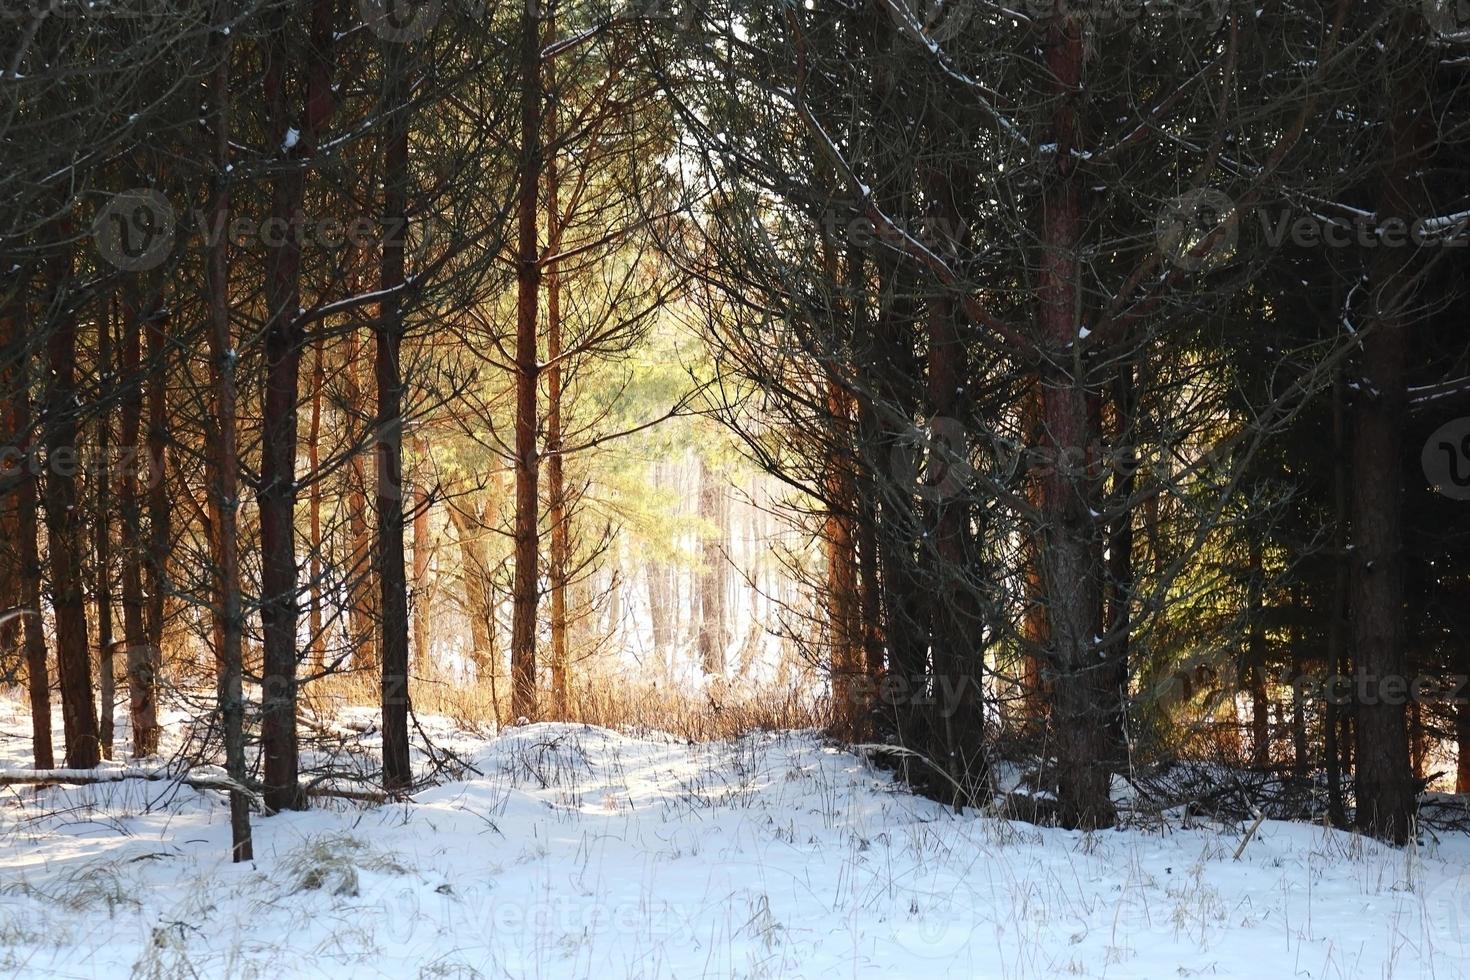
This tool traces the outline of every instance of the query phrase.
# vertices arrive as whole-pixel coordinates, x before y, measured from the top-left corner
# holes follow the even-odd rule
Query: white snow
[[[532,724],[486,740],[441,719],[422,719],[435,738],[472,762],[479,773],[419,793],[415,802],[368,809],[340,803],[255,821],[255,861],[229,864],[227,811],[220,793],[137,781],[31,792],[10,787],[0,808],[0,972],[26,978],[165,976],[234,977],[1006,977],[1454,978],[1470,973],[1470,840],[1451,834],[1404,852],[1312,825],[1266,822],[1237,863],[1238,825],[1073,833],[952,811],[901,790],[887,774],[807,733],[753,735],[737,742],[700,745],[571,725]],[[0,731],[17,736],[28,726],[20,705],[0,699]],[[26,739],[0,741],[0,765],[25,766]],[[186,727],[173,717],[166,728],[176,740]]]

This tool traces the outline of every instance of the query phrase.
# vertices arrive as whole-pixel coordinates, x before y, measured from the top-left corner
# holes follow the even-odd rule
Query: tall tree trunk
[[[613,643],[615,653],[622,649],[622,625],[624,616],[623,575],[623,538],[620,534],[612,542],[612,553],[608,568],[609,575],[607,588],[606,635]]]
[[[349,595],[348,636],[354,669],[362,673],[374,673],[380,670],[379,646],[380,622],[375,584],[375,555],[373,526],[369,519],[368,477],[365,453],[355,453],[350,462],[346,494],[350,540],[350,553],[348,565],[348,591]],[[359,376],[360,344],[356,331],[348,333],[343,386],[349,415],[354,418],[367,415],[366,396]]]
[[[967,578],[975,573],[975,558],[970,545],[970,511],[966,481],[968,447],[964,428],[958,420],[964,415],[965,353],[956,320],[957,311],[951,295],[930,296],[927,306],[927,371],[926,400],[931,414],[922,489],[926,497],[925,519],[929,533],[920,551],[920,562],[927,567],[930,630],[934,680],[933,699],[937,711],[932,724],[941,741],[950,778],[971,797],[985,777],[982,689],[983,655],[976,600]],[[936,169],[928,178],[933,224],[939,233],[941,250],[951,258],[956,254],[962,214],[956,196],[968,182],[944,169]],[[967,801],[957,796],[952,802],[960,806]]]
[[[1025,738],[1039,739],[1046,732],[1052,685],[1046,662],[1046,651],[1051,647],[1044,579],[1037,536],[1028,536],[1021,543],[1023,598],[1021,613],[1020,647],[1016,673],[1017,729]],[[1029,445],[1042,441],[1040,386],[1035,385],[1023,397],[1021,413],[1023,430]],[[1027,488],[1028,501],[1039,510],[1042,502],[1041,488],[1038,480]]]
[[[727,564],[725,533],[725,517],[726,495],[715,472],[701,456],[699,460],[699,515],[715,527],[715,533],[706,535],[703,541],[698,591],[700,607],[698,647],[702,667],[706,674],[724,674],[725,658],[729,640],[725,598],[725,571]]]
[[[35,614],[22,617],[23,642],[27,673],[27,687],[32,726],[34,768],[49,769],[55,766],[51,721],[50,685],[43,617],[40,613],[42,598],[42,569],[37,540],[39,528],[36,480],[29,467],[32,461],[30,440],[28,435],[24,462],[25,470],[16,489],[17,512],[22,531],[17,542],[21,569],[21,604],[27,610],[36,610]]]
[[[71,255],[62,244],[63,253],[53,262],[53,295],[49,303],[48,363],[50,374],[46,388],[46,407],[43,419],[44,439],[49,466],[43,498],[52,578],[52,594],[65,741],[66,768],[93,768],[100,760],[96,710],[91,682],[90,653],[82,577],[83,532],[74,467],[59,462],[78,458],[79,404],[76,385],[77,321],[66,294],[72,271]]]
[[[22,283],[10,299],[7,310],[0,311],[0,328],[5,329],[4,347],[17,350],[15,358],[5,357],[7,367],[5,381],[10,389],[9,411],[15,441],[19,450],[13,495],[17,533],[15,540],[20,607],[34,612],[20,618],[21,639],[26,667],[28,697],[31,716],[34,766],[41,770],[55,767],[51,725],[50,688],[42,606],[42,568],[38,545],[40,526],[38,518],[37,461],[34,454],[35,428],[30,397],[29,356],[19,348],[27,341],[25,330],[29,311]]]
[[[216,598],[211,608],[218,645],[216,651],[217,704],[224,730],[226,770],[231,779],[243,785],[248,777],[245,746],[242,643],[244,626],[238,540],[239,472],[237,417],[237,360],[231,338],[228,242],[222,238],[206,246],[210,325],[209,342],[218,433],[208,460],[212,485],[210,500],[217,564]],[[234,43],[227,33],[212,32],[210,42],[216,65],[211,82],[213,128],[214,196],[212,218],[217,228],[229,219],[230,52]],[[232,860],[239,863],[254,858],[247,796],[239,792],[230,792]],[[234,0],[219,0],[217,22],[227,22]]]
[[[1457,745],[1457,763],[1455,793],[1460,794],[1470,793],[1470,700],[1457,705],[1455,720]]]
[[[20,350],[10,347],[17,332],[16,296],[13,290],[9,295],[0,294],[0,448],[5,458],[0,470],[0,610],[23,609],[22,580],[18,543],[22,530],[18,520],[16,493],[24,458],[25,436],[15,416],[13,396],[19,373],[16,368],[22,357]],[[22,656],[22,625],[18,617],[0,624],[0,670],[8,676],[12,667]]]
[[[1404,619],[1404,547],[1401,449],[1407,412],[1407,364],[1414,270],[1406,265],[1415,249],[1372,249],[1370,264],[1372,322],[1361,338],[1363,384],[1353,406],[1352,597],[1352,630],[1358,692],[1368,691],[1357,703],[1356,826],[1362,831],[1399,843],[1407,841],[1415,803],[1404,699],[1388,691],[1390,683],[1401,690],[1408,680]],[[1411,199],[1419,179],[1417,171],[1427,139],[1418,105],[1418,78],[1398,78],[1377,212],[1380,221],[1392,216],[1410,222],[1419,212]]]
[[[482,535],[484,531],[478,520],[467,515],[452,502],[447,510],[451,522],[454,526],[461,557],[461,574],[466,614],[471,630],[471,658],[481,682],[492,681],[498,672],[494,642],[494,605],[489,586],[489,566]],[[479,508],[472,508],[477,515]]]
[[[1300,631],[1293,627],[1291,643],[1292,659],[1292,718],[1291,727],[1293,743],[1293,774],[1296,779],[1303,781],[1307,779],[1311,764],[1306,715],[1307,707],[1307,693],[1303,682],[1306,677],[1307,651],[1303,649]]]
[[[1113,399],[1115,426],[1114,446],[1121,472],[1114,475],[1111,495],[1117,512],[1108,542],[1107,615],[1105,629],[1113,670],[1109,683],[1117,709],[1112,716],[1109,731],[1109,742],[1120,761],[1128,749],[1125,727],[1130,696],[1132,611],[1134,586],[1133,554],[1134,546],[1134,516],[1133,497],[1136,485],[1135,419],[1138,411],[1134,365],[1126,364],[1121,367],[1113,385]]]
[[[159,736],[153,659],[149,654],[143,576],[144,555],[147,547],[143,531],[139,482],[140,462],[144,454],[140,441],[143,392],[141,344],[141,319],[154,315],[152,308],[141,309],[135,296],[124,303],[121,358],[123,376],[128,380],[121,404],[120,446],[127,464],[120,476],[119,501],[125,543],[121,581],[126,675],[128,684],[131,751],[136,758],[156,753]]]
[[[143,566],[147,594],[146,617],[147,639],[146,652],[155,689],[161,675],[167,592],[169,588],[167,574],[170,549],[172,499],[167,481],[168,397],[167,309],[159,298],[153,305],[153,311],[142,323],[146,340],[149,386],[148,394],[147,461],[148,492],[147,497],[149,530]]]
[[[544,164],[547,199],[547,259],[544,268],[547,310],[547,430],[545,452],[547,472],[548,517],[551,535],[548,573],[551,622],[551,690],[554,716],[559,719],[569,718],[570,694],[567,607],[567,580],[569,564],[569,532],[562,449],[562,392],[561,283],[556,255],[561,246],[560,189],[556,152],[548,151]],[[557,138],[555,99],[547,99],[544,143],[553,147]],[[546,66],[548,91],[555,91],[553,64]],[[548,37],[555,39],[554,19],[548,17]]]
[[[414,486],[413,525],[413,593],[414,666],[422,674],[430,666],[429,613],[433,591],[428,585],[432,544],[429,523],[429,511],[433,496],[428,484],[429,464],[429,442],[423,435],[415,435],[414,450],[419,463]]]
[[[539,518],[537,434],[538,424],[538,317],[540,278],[540,257],[538,243],[538,192],[543,162],[541,134],[543,96],[540,57],[539,0],[526,0],[520,30],[521,139],[519,166],[517,256],[515,475],[515,557],[511,651],[512,717],[533,719],[537,717],[536,641],[539,598]]]
[[[854,399],[843,387],[840,378],[829,369],[826,385],[827,428],[823,479],[826,504],[823,538],[827,577],[825,593],[829,646],[829,669],[836,735],[854,742],[866,738],[872,703],[868,651],[863,630],[863,611],[858,559],[858,496],[855,457]],[[854,247],[846,252],[843,287],[847,309],[833,309],[834,323],[843,311],[853,338],[863,337],[866,330],[866,298],[862,279],[864,264],[862,252]],[[736,669],[742,672],[758,650],[760,628],[752,596],[750,629]],[[822,240],[823,268],[827,280],[838,285],[838,243],[825,233]],[[748,572],[752,582],[759,582],[754,567]]]
[[[649,561],[644,564],[644,574],[649,600],[649,620],[655,654],[665,658],[675,645],[677,628],[670,568],[663,562]]]
[[[95,580],[95,599],[98,639],[99,746],[102,757],[110,760],[113,756],[115,690],[111,572],[111,505],[110,428],[111,422],[110,401],[113,369],[111,309],[97,317],[99,396],[102,406],[97,421],[97,455],[99,465],[96,471]]]
[[[322,520],[322,490],[320,474],[320,439],[323,393],[325,385],[324,344],[321,340],[315,343],[311,385],[312,395],[308,442],[309,490],[309,626],[311,662],[315,669],[322,669],[326,665],[322,594],[323,554]]]
[[[824,523],[823,541],[826,561],[826,614],[830,647],[829,664],[836,736],[849,741],[861,740],[869,704],[862,640],[853,510],[856,504],[850,447],[850,399],[837,380],[830,377],[825,384],[829,431],[824,480],[827,512]]]
[[[269,140],[280,148],[280,171],[273,181],[271,219],[286,230],[282,242],[269,248],[265,281],[266,317],[264,331],[265,389],[262,401],[261,467],[257,495],[260,525],[263,657],[263,694],[261,716],[264,803],[272,810],[303,809],[307,803],[298,781],[296,637],[300,601],[295,539],[297,424],[301,352],[307,337],[299,317],[301,246],[299,238],[307,163],[314,153],[318,135],[333,107],[328,64],[333,34],[331,0],[313,0],[311,14],[304,115],[299,116],[290,105],[287,74],[293,47],[289,39],[295,28],[283,10],[275,29],[264,75]],[[300,124],[294,143],[286,136]]]
[[[16,494],[25,464],[26,435],[15,412],[14,394],[21,381],[19,367],[25,354],[16,345],[19,316],[17,288],[12,287],[0,295],[0,399],[0,448],[4,454],[4,464],[0,468],[0,611],[24,608],[22,580],[18,542],[22,532],[17,510]],[[21,624],[19,617],[0,624],[0,671],[9,677],[13,661],[17,664],[22,655]]]
[[[1049,657],[1057,674],[1053,696],[1053,715],[1058,764],[1059,818],[1066,827],[1108,827],[1114,822],[1108,744],[1111,692],[1106,650],[1099,650],[1101,594],[1090,446],[1092,418],[1081,355],[1077,345],[1081,280],[1082,187],[1074,151],[1083,148],[1075,101],[1082,81],[1083,47],[1080,16],[1063,12],[1048,18],[1045,57],[1053,85],[1054,168],[1041,190],[1039,313],[1040,335],[1049,355],[1041,377],[1041,412],[1052,466],[1042,479],[1040,562],[1047,594],[1050,637]]]
[[[405,280],[404,253],[407,231],[409,87],[407,45],[384,42],[384,105],[390,114],[386,132],[381,293],[376,329],[375,373],[377,392],[377,570],[382,618],[382,672],[381,676],[383,781],[385,792],[404,792],[413,784],[408,730],[409,688],[408,668],[409,648],[408,598],[404,552],[403,411],[404,383],[401,366],[401,350],[404,327],[401,290]]]
[[[1334,373],[1332,400],[1333,516],[1332,548],[1333,578],[1330,620],[1328,627],[1328,678],[1347,676],[1350,671],[1346,647],[1347,607],[1349,586],[1348,539],[1349,502],[1346,463],[1347,451],[1345,382],[1340,366]],[[1344,713],[1336,696],[1326,699],[1324,724],[1329,817],[1334,827],[1345,828],[1347,823],[1343,796],[1341,731]],[[1341,309],[1340,299],[1332,309]]]
[[[1269,693],[1266,682],[1266,638],[1264,618],[1264,578],[1261,533],[1253,533],[1249,544],[1248,583],[1246,672],[1249,678],[1252,701],[1252,765],[1264,771],[1271,762],[1270,711]]]

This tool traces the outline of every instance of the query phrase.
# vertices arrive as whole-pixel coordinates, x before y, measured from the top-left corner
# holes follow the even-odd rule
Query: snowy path
[[[38,820],[9,794],[0,810],[0,974],[30,977],[487,977],[1044,977],[1453,978],[1470,976],[1470,841],[1456,837],[1404,854],[1321,828],[1267,822],[1240,862],[1230,859],[1239,837],[1214,830],[1080,834],[962,816],[898,790],[887,775],[806,735],[753,736],[734,744],[694,746],[573,726],[537,724],[488,741],[459,736],[455,749],[471,755],[482,776],[422,792],[417,805],[367,810],[343,807],[257,820],[253,865],[226,862],[227,812],[217,794],[138,783],[46,790],[56,815]]]

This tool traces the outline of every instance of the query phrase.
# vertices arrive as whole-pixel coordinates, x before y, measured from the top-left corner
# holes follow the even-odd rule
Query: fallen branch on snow
[[[211,789],[241,793],[256,801],[260,800],[258,794],[224,776],[197,776],[160,769],[153,770],[135,769],[50,769],[46,770],[0,770],[0,786],[65,784],[88,785],[138,780],[142,781],[175,782],[198,789]]]

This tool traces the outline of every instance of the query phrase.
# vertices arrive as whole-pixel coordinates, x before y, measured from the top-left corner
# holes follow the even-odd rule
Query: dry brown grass
[[[549,692],[542,691],[542,721],[570,721],[636,733],[665,732],[693,742],[723,741],[754,731],[825,729],[831,721],[826,705],[788,687],[713,684],[707,692],[695,696],[671,686],[637,681],[622,676],[582,676],[573,687],[568,715],[556,718],[551,710]],[[508,682],[502,677],[492,684],[433,669],[416,673],[410,684],[414,711],[420,715],[440,715],[451,719],[467,730],[488,732],[511,721]],[[373,674],[352,672],[335,675],[307,685],[300,694],[305,713],[325,722],[350,707],[373,708],[379,700],[378,681]]]

